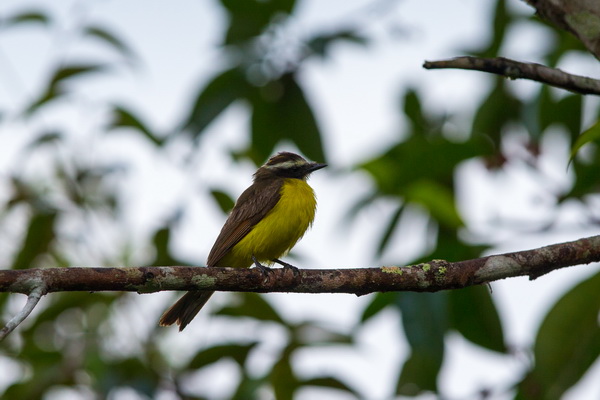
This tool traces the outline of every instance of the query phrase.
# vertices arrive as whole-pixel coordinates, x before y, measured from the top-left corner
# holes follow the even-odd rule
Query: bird
[[[292,152],[279,152],[271,158],[254,173],[253,182],[238,198],[218,236],[209,254],[207,261],[207,267],[221,267],[248,268],[254,265],[266,273],[271,270],[261,263],[271,264],[277,263],[296,272],[296,268],[280,259],[292,249],[312,224],[316,213],[316,196],[313,190],[307,183],[307,179],[311,173],[327,166],[327,164],[311,162]],[[183,330],[193,319],[215,291],[189,291],[163,314],[159,321],[160,326],[179,325],[179,331]]]

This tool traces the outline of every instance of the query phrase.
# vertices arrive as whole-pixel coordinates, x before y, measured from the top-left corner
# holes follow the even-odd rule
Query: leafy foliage
[[[356,352],[359,333],[385,310],[399,314],[396,339],[405,338],[410,352],[400,366],[388,395],[415,396],[430,393],[445,397],[439,377],[445,366],[449,335],[459,335],[472,345],[506,358],[511,357],[503,323],[489,288],[473,287],[440,293],[384,293],[373,296],[356,325],[349,333],[311,320],[297,321],[289,318],[263,297],[253,294],[236,294],[214,313],[213,319],[244,335],[220,339],[174,357],[163,329],[138,330],[149,317],[127,294],[61,293],[46,297],[42,305],[0,348],[0,361],[9,362],[18,376],[4,384],[0,396],[9,399],[60,398],[62,393],[118,399],[127,389],[141,398],[206,398],[206,393],[190,384],[199,375],[228,362],[234,372],[228,394],[232,399],[295,398],[309,387],[329,390],[345,398],[368,398],[349,377],[324,370],[303,374],[296,360],[304,354],[334,349]],[[514,163],[525,161],[532,174],[544,174],[538,162],[543,155],[543,141],[557,132],[571,145],[572,186],[555,195],[556,216],[568,200],[593,211],[589,198],[599,192],[598,122],[582,134],[583,96],[572,94],[558,96],[544,86],[528,97],[516,94],[505,79],[493,78],[490,88],[458,135],[449,122],[453,116],[441,115],[429,107],[418,89],[409,89],[402,93],[404,128],[398,129],[397,140],[379,154],[355,167],[368,175],[374,187],[348,213],[354,216],[381,200],[392,203],[392,214],[381,225],[380,239],[373,250],[374,258],[383,258],[399,239],[415,214],[426,220],[427,230],[419,239],[428,246],[414,262],[438,258],[457,260],[478,257],[493,244],[472,240],[472,227],[461,211],[456,170],[470,161],[484,164],[493,175]],[[5,268],[65,267],[79,263],[125,265],[133,260],[151,265],[189,264],[176,251],[177,223],[186,216],[185,201],[164,212],[172,217],[145,231],[141,244],[127,228],[128,217],[122,213],[127,197],[122,178],[128,171],[116,162],[97,161],[67,126],[43,123],[43,111],[51,112],[69,99],[90,99],[81,86],[91,78],[104,77],[124,60],[135,68],[142,56],[118,34],[95,22],[78,26],[70,40],[77,42],[95,41],[113,50],[110,57],[92,62],[69,61],[49,62],[37,93],[14,119],[29,129],[22,154],[9,173],[0,175],[0,184],[7,192],[0,202],[1,231],[14,245],[2,261]],[[291,28],[298,4],[295,0],[249,1],[222,0],[219,4],[227,22],[217,49],[225,62],[200,88],[171,129],[155,129],[140,112],[118,100],[96,100],[106,116],[90,146],[100,148],[121,132],[128,132],[151,146],[144,151],[161,160],[170,158],[178,145],[200,153],[205,131],[234,104],[242,107],[248,118],[248,147],[232,153],[234,160],[248,160],[260,165],[281,143],[291,143],[310,159],[327,162],[319,115],[305,90],[300,70],[311,61],[329,59],[339,43],[353,43],[367,54],[375,42],[359,27],[313,32],[301,37]],[[600,275],[595,274],[571,289],[552,306],[539,328],[532,350],[533,363],[513,383],[516,399],[558,399],[583,377],[600,356],[600,333],[598,326]],[[491,19],[489,41],[471,53],[491,57],[500,55],[507,35],[519,23],[540,25],[540,20],[526,20],[502,0],[498,0]],[[26,10],[0,19],[0,36],[17,29],[53,29],[57,19],[44,11]],[[566,53],[583,47],[565,32],[554,31],[557,40],[543,56],[548,65],[556,65]],[[234,199],[225,191],[206,185],[206,191],[225,213],[233,207]],[[1,294],[0,304],[5,320],[16,308],[11,296]],[[508,145],[511,131],[523,134],[518,151]],[[121,344],[122,330],[135,331],[135,343]],[[99,238],[113,237],[109,251],[92,238],[99,230]],[[266,331],[276,331],[280,338],[274,345]],[[31,167],[37,159],[45,160],[42,168]],[[196,171],[182,171],[185,180]]]

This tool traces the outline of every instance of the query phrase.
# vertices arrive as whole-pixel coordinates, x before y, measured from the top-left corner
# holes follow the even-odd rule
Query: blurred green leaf
[[[555,123],[560,123],[566,128],[570,135],[572,142],[578,138],[582,128],[583,96],[576,94],[571,94],[561,98],[556,105],[556,112],[552,114],[554,118]]]
[[[383,233],[376,250],[376,256],[380,257],[389,243],[392,236],[395,231],[401,216],[404,210],[402,203],[388,220],[386,228]]]
[[[600,120],[598,120],[589,128],[583,132],[579,136],[576,140],[571,149],[570,161],[572,161],[581,147],[588,143],[595,142],[600,143]]]
[[[437,392],[437,379],[444,357],[444,337],[449,327],[448,314],[448,296],[446,292],[426,293],[403,292],[396,295],[396,304],[401,309],[403,327],[409,344],[411,348],[411,355],[404,365],[397,386],[397,394],[413,396],[426,391]]]
[[[348,42],[365,46],[369,42],[365,37],[352,30],[341,30],[336,32],[316,35],[308,40],[306,44],[312,53],[324,58],[326,58],[331,47],[341,42]]]
[[[34,267],[33,263],[38,256],[49,252],[52,243],[55,237],[55,225],[57,217],[56,211],[47,210],[47,211],[34,214],[30,219],[23,243],[13,263],[12,269],[25,269]]]
[[[464,337],[473,343],[493,351],[506,353],[507,349],[504,342],[504,337],[500,317],[487,287],[483,286],[473,286],[467,288],[449,291],[449,308],[450,324],[451,328],[455,329]]]
[[[559,197],[559,201],[563,202],[568,199],[573,198],[581,199],[590,194],[600,192],[600,181],[598,178],[598,172],[600,169],[600,151],[594,151],[590,160],[579,160],[578,158],[574,158],[571,163],[573,171],[575,172],[575,180],[570,191]]]
[[[87,26],[83,31],[84,35],[93,38],[97,39],[107,44],[116,50],[128,59],[133,60],[135,57],[133,50],[121,39],[116,35],[107,29],[103,27],[97,26]]]
[[[218,345],[206,348],[198,352],[187,365],[185,369],[187,370],[192,369],[199,369],[219,361],[225,358],[232,358],[236,363],[242,367],[244,367],[249,354],[256,346],[259,342],[252,342],[247,344],[234,344]]]
[[[27,11],[4,18],[0,19],[0,29],[5,28],[12,27],[16,25],[20,26],[24,24],[37,23],[46,26],[50,24],[51,20],[48,14],[42,11]]]
[[[44,133],[37,137],[28,145],[29,149],[37,148],[44,145],[57,143],[62,141],[64,137],[62,133],[55,131],[51,131]]]
[[[99,393],[105,398],[116,388],[125,386],[132,389],[139,393],[144,395],[151,399],[156,397],[156,393],[160,379],[156,372],[152,370],[148,364],[135,357],[125,358],[125,359],[112,362],[107,362],[107,368],[103,369],[101,374],[95,377],[96,385]]]
[[[315,117],[307,101],[301,88],[296,81],[293,74],[286,74],[278,80],[271,82],[261,89],[260,96],[254,96],[252,100],[253,111],[251,124],[252,130],[252,146],[261,159],[267,159],[272,153],[274,148],[281,139],[288,139],[297,145],[300,151],[310,159],[320,162],[326,162],[320,131]]]
[[[222,73],[214,78],[199,92],[196,100],[190,112],[183,125],[183,129],[190,133],[194,138],[198,138],[208,125],[212,122],[226,109],[235,101],[246,98],[250,88],[246,80],[243,72],[237,68],[233,68]]]
[[[291,326],[291,343],[294,345],[309,347],[307,346],[318,346],[340,344],[353,344],[353,337],[350,335],[336,331],[318,322],[307,321],[302,323]]]
[[[363,312],[361,318],[361,324],[363,324],[395,301],[396,293],[392,292],[387,292],[385,293],[377,293],[373,296],[373,301],[370,303],[368,305]]]
[[[334,377],[328,376],[330,377],[324,377],[314,378],[306,380],[301,381],[300,384],[302,386],[316,386],[320,387],[340,390],[346,392],[353,394],[356,398],[360,398],[360,394],[342,381]]]
[[[506,35],[506,31],[513,17],[509,11],[506,4],[506,0],[496,0],[496,5],[493,12],[493,23],[491,24],[492,32],[490,36],[490,41],[481,49],[470,52],[471,55],[482,57],[494,57],[498,56]]]
[[[472,129],[473,135],[484,135],[492,139],[493,143],[496,145],[496,149],[499,150],[503,131],[505,130],[508,124],[514,121],[519,121],[522,102],[506,89],[506,80],[502,77],[495,77],[495,86],[479,108],[473,121]]]
[[[534,353],[535,365],[519,387],[520,396],[528,399],[539,398],[547,400],[559,400],[568,389],[578,382],[600,356],[600,327],[597,319],[600,314],[600,273],[597,273],[574,287],[558,300],[550,310],[539,328],[534,347]]]
[[[223,212],[227,214],[234,208],[235,202],[231,196],[222,191],[212,189],[210,193],[219,206]]]
[[[230,45],[237,45],[248,41],[263,33],[275,18],[284,16],[292,12],[295,5],[295,0],[272,0],[268,1],[252,0],[245,1],[229,0],[221,0],[221,3],[228,12],[230,19],[229,24],[223,44]]]
[[[390,148],[383,154],[359,166],[370,173],[374,179],[380,194],[405,196],[412,184],[427,181],[433,181],[450,189],[454,189],[454,171],[460,162],[489,153],[489,146],[480,138],[473,138],[463,142],[454,142],[449,140],[442,135],[440,129],[440,119],[434,116],[428,116],[422,111],[419,99],[415,92],[410,91],[405,94],[405,112],[411,123],[411,130],[403,141]]]
[[[106,69],[106,65],[96,64],[71,64],[59,68],[54,72],[49,80],[47,85],[41,95],[36,100],[31,103],[25,112],[26,114],[30,114],[37,110],[40,107],[61,96],[65,93],[63,86],[64,82],[73,78],[88,74],[102,71]]]
[[[238,293],[239,300],[240,300],[238,304],[226,307],[220,310],[215,314],[219,315],[223,315],[241,317],[247,317],[257,319],[263,321],[270,321],[285,325],[284,321],[270,304],[260,295],[253,293]]]
[[[273,388],[275,396],[274,398],[278,400],[293,400],[295,392],[299,386],[300,382],[298,378],[295,374],[292,368],[291,356],[293,348],[287,347],[282,353],[279,360],[274,365],[269,377],[269,381]]]
[[[465,225],[459,213],[454,202],[454,197],[452,192],[443,186],[433,181],[423,180],[414,183],[409,186],[406,191],[406,201],[413,202],[422,205],[438,223],[448,226],[450,228],[457,229]]]
[[[261,393],[260,389],[266,384],[266,379],[262,377],[260,378],[255,378],[242,371],[242,378],[234,394],[231,398],[231,400],[261,400]]]
[[[165,142],[165,139],[151,131],[146,124],[142,122],[139,118],[130,111],[123,107],[119,106],[115,106],[113,111],[114,115],[114,118],[109,125],[107,129],[131,128],[140,133],[154,144],[161,147]]]

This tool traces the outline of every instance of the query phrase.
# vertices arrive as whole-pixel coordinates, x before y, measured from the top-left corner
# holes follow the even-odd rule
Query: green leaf
[[[449,291],[449,295],[450,327],[455,329],[464,337],[473,343],[493,351],[506,353],[507,349],[504,342],[504,337],[500,318],[489,291],[487,287],[483,286],[473,286],[467,288]]]
[[[239,293],[238,296],[240,301],[236,305],[225,307],[216,313],[218,315],[223,315],[241,317],[247,317],[265,321],[270,321],[285,325],[285,323],[273,307],[261,296],[255,293]]]
[[[228,12],[230,19],[223,45],[238,45],[246,42],[256,37],[265,31],[276,18],[290,14],[295,6],[295,0],[258,1],[252,0],[245,1],[229,0],[221,0],[221,3]]]
[[[442,360],[438,358],[433,358],[428,355],[413,350],[408,358],[403,365],[401,374],[396,387],[396,394],[404,396],[416,396],[424,392],[437,392],[437,376],[441,368]]]
[[[501,47],[504,41],[506,35],[505,34],[507,28],[512,19],[512,17],[506,5],[506,0],[496,0],[496,5],[493,16],[494,16],[493,24],[490,24],[493,30],[492,34],[489,35],[490,39],[489,44],[485,45],[483,49],[473,51],[471,54],[481,57],[494,57],[498,56]]]
[[[308,321],[305,322],[291,326],[291,341],[294,345],[310,347],[311,346],[317,346],[339,344],[353,344],[353,336],[339,332],[324,326],[318,322]]]
[[[414,183],[406,188],[406,201],[414,202],[422,205],[437,222],[450,228],[456,229],[464,226],[464,222],[459,214],[454,201],[453,193],[445,187],[433,181],[427,180],[422,180]]]
[[[197,139],[206,128],[226,109],[235,101],[246,98],[249,91],[249,86],[242,71],[237,68],[233,68],[224,72],[217,76],[210,82],[199,93],[193,107],[185,121],[183,128],[195,138]]]
[[[236,363],[242,367],[245,365],[248,355],[256,346],[259,342],[252,342],[247,344],[230,344],[213,346],[202,350],[197,353],[187,365],[185,369],[199,369],[211,364],[215,363],[225,358],[232,358]]]
[[[29,149],[37,148],[47,144],[52,144],[61,142],[63,140],[63,136],[60,132],[54,131],[50,131],[45,133],[44,133],[33,140],[28,146]]]
[[[560,99],[556,105],[556,112],[552,114],[555,122],[563,125],[570,134],[572,141],[576,141],[582,128],[583,98],[584,96],[577,94],[570,94]]]
[[[570,157],[570,162],[572,161],[581,147],[588,143],[595,142],[600,143],[600,120],[598,120],[589,128],[579,135],[572,147]]]
[[[293,74],[286,74],[276,81],[271,82],[260,91],[260,96],[253,96],[252,101],[253,111],[251,124],[252,130],[252,147],[262,159],[266,159],[270,156],[278,142],[284,139],[288,139],[297,145],[300,151],[310,159],[321,162],[326,162],[320,133],[315,116]]]
[[[165,139],[154,133],[136,116],[132,112],[121,106],[115,106],[113,111],[114,117],[107,129],[131,128],[140,133],[154,144],[161,147],[165,142]]]
[[[224,213],[228,213],[234,208],[235,202],[232,197],[225,193],[225,192],[213,189],[210,193],[221,209]]]
[[[30,114],[37,110],[40,107],[55,99],[64,95],[63,83],[68,80],[77,77],[87,74],[99,72],[106,69],[106,65],[94,64],[71,64],[57,69],[52,75],[45,89],[39,97],[26,109],[25,113]]]
[[[366,307],[361,316],[361,324],[363,324],[391,304],[395,303],[396,297],[396,292],[387,292],[385,293],[376,293],[373,297],[373,301]]]
[[[278,400],[292,400],[300,382],[294,373],[292,366],[291,357],[293,353],[293,348],[287,347],[280,356],[279,361],[274,365],[269,378],[274,391],[275,396],[274,398]]]
[[[481,105],[478,110],[473,121],[472,129],[473,135],[483,135],[491,138],[497,149],[500,149],[501,138],[507,124],[519,120],[521,107],[522,105],[521,101],[508,91],[506,89],[505,77],[495,77],[495,86],[488,96]]]
[[[6,18],[0,19],[0,28],[6,28],[11,27],[17,25],[21,25],[31,23],[35,23],[40,24],[46,26],[50,24],[51,18],[45,13],[41,11],[27,11]]]
[[[535,365],[520,386],[519,390],[523,398],[538,398],[548,400],[559,400],[567,390],[579,381],[600,356],[600,326],[597,319],[600,314],[600,272],[580,283],[560,298],[547,314],[538,331],[534,347],[534,353]]]
[[[13,263],[12,269],[23,269],[32,268],[34,260],[41,255],[49,252],[51,243],[55,240],[55,232],[54,232],[57,214],[55,211],[47,211],[34,214],[30,219],[24,241],[18,254]]]
[[[357,398],[359,398],[359,393],[346,384],[340,380],[334,377],[320,377],[300,381],[300,386],[316,386],[326,388],[335,389],[353,394]]]
[[[397,394],[406,395],[415,395],[427,391],[437,392],[437,378],[444,358],[444,336],[449,327],[447,309],[448,311],[448,297],[446,292],[428,293],[403,292],[396,295],[396,303],[402,314],[402,320],[405,334],[411,349],[411,356],[404,365],[397,386]]]
[[[392,236],[395,231],[401,216],[404,210],[404,207],[401,203],[398,209],[394,213],[389,219],[386,228],[383,233],[376,250],[376,256],[379,257],[382,255],[390,240]]]
[[[109,363],[100,376],[94,377],[97,386],[104,395],[103,398],[116,387],[122,386],[130,388],[141,394],[145,395],[148,398],[155,398],[156,393],[160,380],[157,373],[146,363],[137,358],[132,357]]]
[[[308,40],[306,44],[312,53],[322,58],[326,58],[330,49],[332,46],[341,42],[348,42],[366,46],[369,40],[352,30],[340,30],[340,31],[333,33],[322,34],[315,36]]]
[[[111,46],[112,47],[124,56],[129,59],[134,59],[135,55],[133,51],[125,42],[105,28],[98,26],[87,26],[83,32],[86,36],[97,39]]]

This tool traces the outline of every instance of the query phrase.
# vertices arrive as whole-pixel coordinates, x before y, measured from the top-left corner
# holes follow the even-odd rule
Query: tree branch
[[[204,290],[262,292],[335,293],[350,293],[362,295],[374,292],[397,291],[436,291],[486,283],[511,277],[528,276],[533,279],[559,268],[600,261],[600,235],[531,250],[484,257],[465,261],[451,262],[440,260],[405,267],[391,266],[377,268],[300,270],[296,276],[290,269],[276,269],[266,277],[259,269],[205,268],[182,266],[107,268],[58,268],[0,271],[0,292],[32,293],[39,285],[41,279],[44,283],[45,292],[78,291],[134,291],[140,293],[148,293],[166,290]]]
[[[0,270],[0,292],[25,293],[29,296],[25,307],[0,330],[0,341],[19,325],[31,312],[44,294],[52,292],[73,291],[134,291],[140,293],[148,293],[166,290],[206,290],[256,292],[343,293],[362,295],[374,292],[401,291],[430,292],[482,284],[511,277],[528,276],[533,279],[560,268],[600,261],[600,235],[571,242],[556,244],[532,250],[509,253],[456,262],[440,260],[405,267],[389,266],[374,268],[299,270],[298,275],[288,268],[275,269],[266,277],[260,269],[204,268],[184,266],[106,268],[85,268],[79,267],[18,270]]]
[[[45,290],[43,286],[35,287],[29,295],[26,303],[22,310],[11,319],[0,331],[0,341],[1,341],[16,328],[19,324],[25,320],[27,316],[31,313],[40,300],[43,295],[45,294]]]
[[[482,58],[467,56],[445,60],[433,61],[426,61],[422,66],[427,69],[441,69],[450,68],[482,71],[496,74],[504,76],[510,79],[527,79],[536,81],[577,93],[600,95],[600,80],[582,76],[567,73],[559,69],[551,68],[535,63],[525,63],[501,57],[495,58]]]

